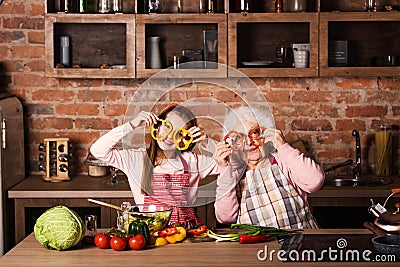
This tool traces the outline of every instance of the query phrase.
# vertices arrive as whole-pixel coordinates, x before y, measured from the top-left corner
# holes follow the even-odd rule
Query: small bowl
[[[372,240],[373,245],[376,250],[380,253],[390,255],[395,255],[399,260],[400,256],[400,235],[385,235],[387,236],[382,236],[374,237]]]
[[[128,217],[129,218],[125,219],[122,211],[117,211],[118,216],[117,217],[117,225],[118,229],[128,231],[129,224],[133,221],[137,220],[146,222],[149,228],[149,231],[152,232],[158,231],[163,229],[167,226],[172,212],[172,208],[168,206],[163,205],[151,204],[139,204],[131,207],[128,213]]]

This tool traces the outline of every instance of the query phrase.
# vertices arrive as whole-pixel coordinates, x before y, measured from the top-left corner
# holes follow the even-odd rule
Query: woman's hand
[[[275,149],[279,150],[279,149],[283,144],[287,143],[285,138],[281,130],[271,128],[264,130],[264,143],[266,143],[270,142],[274,145]]]
[[[150,112],[142,111],[136,116],[136,117],[129,122],[133,129],[144,125],[148,127],[157,122],[159,119],[156,115]]]
[[[195,143],[200,142],[206,139],[207,137],[205,131],[201,128],[197,126],[193,127],[192,127],[188,130],[190,134],[193,138],[193,141],[191,142]]]
[[[218,142],[216,146],[216,150],[214,154],[214,158],[216,162],[217,162],[219,166],[227,166],[229,163],[229,158],[232,152],[231,147],[230,149],[229,145],[224,142]]]

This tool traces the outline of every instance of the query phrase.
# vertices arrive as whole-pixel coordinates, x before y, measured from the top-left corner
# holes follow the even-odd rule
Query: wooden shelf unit
[[[370,65],[372,57],[382,57],[391,54],[399,61],[400,54],[395,48],[399,47],[400,23],[400,0],[377,0],[377,12],[364,12],[364,1],[354,0],[308,0],[307,12],[293,12],[275,13],[273,1],[265,0],[255,1],[257,5],[256,13],[239,13],[234,9],[235,0],[217,1],[218,7],[217,12],[212,14],[198,13],[177,13],[176,1],[171,0],[165,1],[165,14],[143,14],[143,1],[129,0],[123,6],[129,5],[128,14],[89,14],[55,13],[54,9],[49,9],[50,0],[46,0],[47,12],[45,16],[45,33],[46,37],[45,72],[47,77],[66,78],[148,78],[157,73],[158,77],[177,78],[220,78],[232,76],[235,72],[221,65],[216,69],[164,69],[168,67],[168,56],[180,54],[183,49],[203,49],[202,29],[218,29],[218,63],[225,64],[242,72],[249,77],[318,77],[341,76],[400,76],[400,62],[392,66]],[[248,67],[240,63],[246,60],[274,60],[276,47],[287,46],[293,43],[310,43],[309,68],[274,67],[270,66]],[[161,51],[163,64],[162,69],[146,69],[146,37],[157,34],[162,37]],[[328,61],[329,40],[348,39],[348,65],[337,67],[329,66]],[[82,68],[56,68],[58,57],[58,38],[64,34],[72,35],[72,64],[81,64]],[[126,65],[126,69],[100,69],[99,65],[104,63],[114,65]],[[396,11],[385,12],[385,5],[391,4]],[[283,3],[287,8],[287,0]]]
[[[399,76],[400,72],[400,63],[396,66],[371,66],[371,59],[375,56],[384,56],[390,54],[399,57],[398,48],[400,45],[400,12],[343,12],[339,13],[320,13],[320,31],[319,36],[320,50],[319,54],[320,64],[320,71],[319,76]],[[349,61],[348,66],[342,67],[333,67],[328,65],[328,53],[329,41],[344,39],[348,39],[348,47]]]
[[[45,14],[45,71],[47,77],[66,78],[135,78],[135,15],[129,14]],[[59,38],[62,34],[70,36],[71,48],[71,64],[81,64],[81,68],[57,68],[56,65],[59,60],[59,54],[57,50],[59,46]],[[119,65],[126,65],[125,69],[100,69],[100,64]]]
[[[218,30],[218,63],[227,65],[226,57],[227,43],[226,33],[227,31],[226,14],[181,14],[177,15],[165,14],[152,15],[144,14],[138,14],[136,18],[137,23],[136,28],[137,51],[137,56],[136,60],[137,64],[136,68],[137,78],[147,78],[159,72],[162,69],[152,69],[146,68],[146,38],[153,35],[157,35],[161,37],[161,50],[163,68],[168,67],[167,59],[169,55],[180,54],[183,49],[203,49],[203,30],[211,29]],[[223,65],[219,65],[217,69],[168,69],[163,71],[159,76],[163,77],[186,78],[196,77],[199,78],[220,78],[227,77],[227,70]]]
[[[229,26],[228,37],[229,54],[228,55],[228,65],[233,68],[236,68],[245,74],[251,77],[316,77],[318,74],[318,13],[258,13],[244,14],[236,13],[228,15]],[[279,46],[289,46],[294,43],[310,43],[309,68],[284,68],[276,67],[254,68],[248,68],[240,66],[240,62],[246,58],[240,58],[239,54],[247,53],[239,50],[239,44],[243,44],[241,49],[248,50],[253,56],[252,60],[275,60],[275,48]],[[239,34],[243,34],[246,38],[242,38]],[[228,76],[234,75],[232,71]],[[244,29],[238,30],[243,25]],[[258,40],[252,39],[256,37]]]

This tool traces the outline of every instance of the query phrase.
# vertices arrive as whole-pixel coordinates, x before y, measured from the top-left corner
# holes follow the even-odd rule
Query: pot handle
[[[395,195],[400,194],[400,188],[393,188],[392,190],[391,188],[392,194],[393,195]]]

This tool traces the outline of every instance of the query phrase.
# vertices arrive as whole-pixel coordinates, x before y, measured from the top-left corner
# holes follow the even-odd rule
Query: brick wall
[[[122,123],[129,101],[135,90],[139,88],[143,80],[125,79],[118,80],[88,79],[62,79],[46,78],[44,74],[44,0],[5,0],[0,9],[0,64],[1,90],[16,94],[23,103],[25,111],[25,116],[27,159],[27,173],[37,173],[38,159],[38,144],[46,137],[64,136],[70,138],[74,146],[75,173],[85,173],[87,169],[83,162],[90,144],[108,130]],[[400,125],[400,77],[392,78],[336,78],[261,78],[253,79],[266,96],[273,111],[277,127],[283,130],[289,142],[299,139],[304,140],[315,159],[326,167],[355,156],[355,141],[351,134],[353,129],[360,131],[364,157],[371,153],[367,151],[374,129],[375,124],[383,122]],[[195,84],[191,84],[171,95],[170,99],[164,100],[174,102],[183,101],[198,96],[214,96],[220,94],[228,102],[235,102],[237,97],[210,86],[205,87]],[[398,167],[399,156],[395,160]]]

